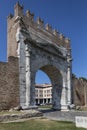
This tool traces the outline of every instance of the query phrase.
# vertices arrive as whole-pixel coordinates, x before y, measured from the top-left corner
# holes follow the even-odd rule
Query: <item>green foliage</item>
[[[74,74],[72,74],[72,78],[76,78],[76,75]]]
[[[22,122],[8,123],[1,123],[0,126],[0,130],[84,130],[86,129],[80,128],[76,128],[74,123],[68,122],[55,121],[44,119],[33,119],[31,120],[30,120]]]
[[[78,78],[84,80],[82,81],[87,81],[87,79],[84,77],[80,77]]]

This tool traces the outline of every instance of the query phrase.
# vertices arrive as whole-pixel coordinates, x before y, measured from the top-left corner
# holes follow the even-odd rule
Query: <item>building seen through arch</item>
[[[47,74],[40,70],[38,70],[36,74],[35,81],[35,97],[36,105],[48,105],[46,104],[51,105],[52,103],[52,88],[53,88],[51,84],[51,82],[48,76],[47,75]]]
[[[52,85],[50,84],[36,84],[35,87],[35,93],[36,105],[47,105],[52,104]]]

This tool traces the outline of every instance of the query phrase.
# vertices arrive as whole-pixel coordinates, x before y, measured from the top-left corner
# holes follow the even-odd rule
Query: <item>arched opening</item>
[[[36,105],[51,105],[52,103],[52,86],[51,81],[45,72],[41,70],[39,70],[36,72],[35,85],[35,97]]]
[[[51,81],[46,73],[41,70],[39,70],[36,72],[35,83],[38,84],[46,84],[44,83],[48,84],[51,84]]]
[[[61,96],[63,84],[63,79],[61,74],[59,70],[55,67],[51,65],[44,65],[46,66],[42,66],[41,69],[40,67],[36,74],[35,82],[37,83],[41,83],[39,84],[37,84],[35,88],[36,104],[52,104],[52,107],[55,109],[61,109]],[[43,78],[43,73],[45,73],[44,76]],[[40,79],[39,77],[40,75]]]

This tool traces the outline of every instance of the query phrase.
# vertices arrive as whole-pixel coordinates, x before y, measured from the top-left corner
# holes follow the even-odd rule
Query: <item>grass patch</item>
[[[40,108],[47,108],[51,109],[52,107],[52,105],[43,105],[41,106],[37,106]]]
[[[68,122],[55,121],[44,119],[33,119],[26,121],[22,122],[8,123],[0,123],[0,130],[84,130],[86,129],[80,128],[76,128],[74,123]]]

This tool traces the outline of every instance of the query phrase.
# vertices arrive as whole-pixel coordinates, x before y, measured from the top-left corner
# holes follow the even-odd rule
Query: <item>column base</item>
[[[62,105],[61,107],[61,111],[69,111],[68,106],[66,105]]]

